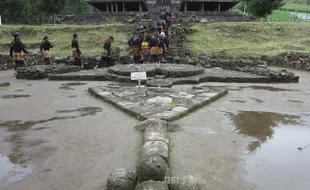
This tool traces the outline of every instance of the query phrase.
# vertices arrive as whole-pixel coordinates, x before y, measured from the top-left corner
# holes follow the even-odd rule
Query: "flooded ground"
[[[295,71],[301,78],[299,83],[295,84],[232,84],[212,83],[212,85],[227,85],[230,90],[227,96],[201,110],[192,114],[190,118],[183,118],[177,122],[186,128],[183,132],[173,134],[172,139],[175,145],[175,151],[173,151],[173,160],[174,176],[178,173],[188,173],[203,179],[208,182],[203,186],[207,189],[288,189],[301,190],[308,189],[310,185],[308,178],[309,174],[310,162],[307,161],[310,155],[310,103],[309,99],[310,91],[310,73]],[[177,143],[183,141],[182,145]]]
[[[98,189],[104,184],[111,170],[121,167],[128,168],[135,168],[137,146],[137,140],[141,136],[135,131],[134,127],[138,122],[112,107],[88,95],[87,87],[100,85],[104,82],[78,83],[39,81],[32,81],[14,80],[13,71],[0,72],[0,81],[10,81],[12,86],[0,88],[0,96],[15,95],[12,97],[19,97],[26,94],[31,96],[19,98],[0,99],[0,189],[16,190],[21,189],[27,190],[44,189]],[[71,90],[58,89],[65,86],[72,88]]]
[[[0,88],[0,96],[17,95],[18,98],[0,99],[1,110],[0,119],[0,189],[14,190],[19,189],[31,190],[36,189],[99,189],[105,182],[110,172],[117,167],[134,168],[141,139],[134,127],[138,122],[112,107],[88,95],[87,87],[105,84],[107,82],[84,82],[16,81],[10,71],[0,72],[0,81],[9,81],[12,86]],[[183,130],[179,132],[171,133],[172,149],[170,163],[173,175],[190,174],[199,179],[204,189],[288,189],[301,190],[306,189],[310,186],[309,173],[310,164],[308,160],[310,156],[310,99],[310,73],[295,71],[301,77],[299,83],[285,84],[240,84],[206,83],[200,85],[227,85],[230,91],[227,96],[176,122],[182,126]],[[19,97],[23,95],[31,95],[27,97]]]

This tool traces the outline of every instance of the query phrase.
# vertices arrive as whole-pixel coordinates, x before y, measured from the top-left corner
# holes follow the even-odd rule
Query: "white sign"
[[[131,72],[131,80],[147,80],[147,77],[146,72]]]
[[[0,17],[0,25],[2,25],[1,18],[1,14]]]

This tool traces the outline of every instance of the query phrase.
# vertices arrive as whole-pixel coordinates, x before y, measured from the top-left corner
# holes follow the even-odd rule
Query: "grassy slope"
[[[310,25],[306,23],[299,24],[289,23],[262,23],[259,22],[255,23],[225,23],[203,24],[197,24],[192,27],[196,29],[200,32],[189,36],[187,42],[194,54],[198,54],[202,52],[214,53],[217,56],[221,56],[227,58],[240,58],[261,56],[265,56],[271,58],[281,53],[291,51],[306,52],[310,52]]]
[[[84,55],[100,55],[102,51],[103,42],[106,37],[110,35],[114,36],[115,42],[114,46],[120,47],[123,54],[127,53],[128,49],[127,41],[129,37],[133,30],[133,27],[129,25],[117,24],[108,24],[110,25],[90,26],[72,26],[66,25],[44,26],[0,26],[0,52],[7,54],[9,44],[12,40],[11,31],[19,31],[22,35],[22,40],[25,45],[30,50],[37,50],[40,46],[41,41],[45,34],[48,34],[51,42],[58,42],[57,46],[54,48],[53,52],[54,56],[63,57],[70,56],[72,53],[71,48],[71,44],[72,36],[74,32],[79,32],[80,36],[79,41],[81,50]]]
[[[287,0],[284,2],[286,2],[284,6],[280,9],[282,10],[291,11],[296,12],[294,11],[303,12],[310,13],[310,6],[307,6],[307,0]]]
[[[268,21],[271,22],[304,22],[303,19],[300,18],[292,14],[287,11],[279,10],[275,10],[271,13],[273,14],[268,15]]]

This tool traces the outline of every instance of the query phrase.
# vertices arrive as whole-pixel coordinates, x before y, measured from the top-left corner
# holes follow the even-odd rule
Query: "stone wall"
[[[310,71],[310,53],[305,53],[291,52],[287,52],[289,53],[282,54],[278,56],[275,65],[278,66],[283,67],[294,68],[303,70]]]
[[[35,65],[37,66],[22,67],[18,68],[17,71],[16,78],[19,79],[33,79],[31,80],[38,79],[43,79],[48,77],[48,74],[52,73],[53,74],[59,74],[71,72],[75,72],[80,70],[80,66],[61,64],[54,64],[52,65],[39,65],[41,66]]]
[[[239,59],[241,60],[231,60],[219,59],[210,57],[209,58],[207,54],[201,54],[197,59],[199,64],[206,68],[221,67],[219,68],[225,69],[254,74],[262,76],[267,76],[271,81],[275,81],[279,82],[283,81],[287,82],[291,82],[293,81],[298,82],[299,77],[295,76],[296,75],[292,72],[288,71],[284,69],[280,70],[272,70],[267,68],[267,62],[264,61],[258,58],[254,58],[245,60]],[[193,62],[196,63],[197,65],[197,62]]]
[[[95,12],[93,13],[86,13],[79,15],[72,15],[62,16],[61,19],[61,23],[63,24],[76,25],[97,25],[106,24],[117,21],[118,22],[133,22],[134,19],[137,12],[117,12],[119,13],[112,12],[106,13],[108,12]]]
[[[14,61],[12,60],[11,59],[9,55],[4,55],[0,54],[0,70],[6,70],[14,68]],[[25,61],[26,65],[30,66],[35,65],[39,65],[44,64],[44,61],[41,55],[35,55],[29,54],[25,56]]]

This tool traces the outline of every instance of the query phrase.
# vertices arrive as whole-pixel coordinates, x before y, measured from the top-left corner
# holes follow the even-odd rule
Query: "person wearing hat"
[[[114,37],[112,36],[108,36],[110,37],[107,37],[104,43],[103,50],[104,48],[101,59],[100,64],[95,67],[95,68],[102,67],[107,67],[112,66],[111,63],[111,46],[114,41]]]
[[[24,66],[24,53],[28,54],[28,52],[25,48],[23,44],[20,39],[20,34],[17,32],[13,34],[14,39],[13,40],[11,44],[10,51],[10,57],[15,61],[15,65],[14,70],[17,70],[18,67],[20,67]]]
[[[79,39],[79,35],[76,31],[73,35],[72,46],[73,56],[75,59],[75,64],[81,66],[79,67],[83,68],[83,65],[81,59],[81,55],[82,53],[79,48],[78,37]]]
[[[45,59],[45,63],[46,65],[51,64],[51,50],[54,46],[54,44],[51,44],[49,40],[49,38],[46,34],[46,37],[45,35],[42,41],[40,49],[41,53],[43,53],[44,59]]]

